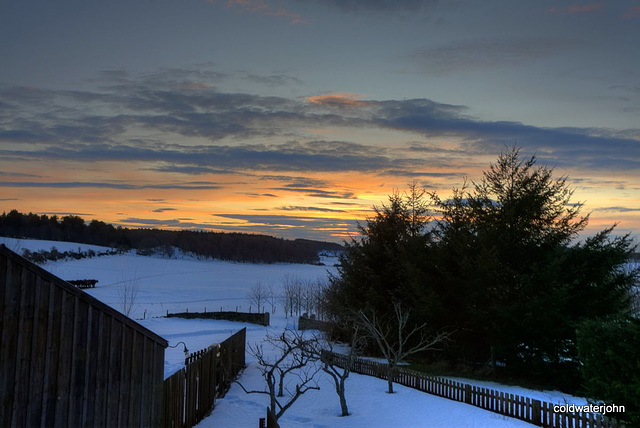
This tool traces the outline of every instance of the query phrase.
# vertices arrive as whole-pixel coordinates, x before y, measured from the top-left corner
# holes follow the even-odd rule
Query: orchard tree
[[[256,358],[259,369],[266,383],[266,389],[248,390],[239,381],[235,382],[248,394],[261,394],[268,395],[270,400],[270,410],[278,419],[305,393],[311,390],[319,390],[315,377],[320,368],[316,363],[316,353],[312,351],[317,349],[317,337],[305,338],[301,333],[287,329],[277,336],[269,335],[265,338],[265,343],[250,345],[248,352]],[[273,354],[263,348],[268,345],[277,351]],[[296,380],[289,381],[290,377]]]
[[[380,315],[373,311],[360,310],[357,315],[357,322],[367,334],[376,344],[387,362],[387,371],[388,393],[393,394],[393,380],[397,370],[397,366],[407,358],[419,352],[439,350],[449,339],[451,332],[440,332],[430,335],[426,324],[412,326],[409,321],[410,313],[398,302],[393,302],[393,316]]]

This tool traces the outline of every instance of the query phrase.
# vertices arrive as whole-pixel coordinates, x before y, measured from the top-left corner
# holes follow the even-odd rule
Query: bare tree
[[[300,289],[301,311],[309,316],[313,313],[313,283],[310,281],[305,281],[300,283],[301,288]]]
[[[300,316],[302,314],[303,300],[303,294],[304,288],[302,280],[298,278],[294,278],[292,283],[293,297],[293,307],[295,310],[297,316]]]
[[[257,360],[262,374],[267,384],[267,390],[247,390],[241,383],[236,381],[247,394],[267,394],[270,398],[270,409],[275,415],[277,419],[281,417],[287,409],[293,405],[297,399],[309,390],[320,390],[319,386],[314,381],[315,376],[320,369],[315,363],[315,355],[311,350],[317,348],[317,338],[304,338],[302,334],[291,330],[285,330],[280,336],[267,336],[266,341],[278,350],[275,360],[270,360],[264,351],[263,344],[249,345],[249,351]],[[296,378],[294,391],[288,389],[287,377],[292,377]]]
[[[326,305],[325,298],[325,291],[327,287],[327,283],[320,280],[317,280],[313,285],[313,305],[315,314],[321,319],[325,319],[325,309]]]
[[[264,311],[263,305],[266,303],[269,293],[269,289],[260,282],[258,282],[252,287],[251,287],[248,293],[248,299],[251,305],[255,305],[257,308],[256,312],[259,313]]]
[[[300,279],[286,274],[283,280],[283,285],[282,289],[283,293],[281,297],[283,307],[285,311],[285,315],[293,317],[294,313],[299,316],[300,314],[302,303],[302,283]]]
[[[272,283],[269,283],[267,287],[267,295],[266,300],[269,305],[270,305],[271,309],[271,315],[275,314],[276,309],[277,297],[278,297],[275,291],[274,287]]]
[[[410,312],[404,310],[400,303],[396,302],[393,304],[394,312],[394,317],[380,316],[374,311],[365,312],[360,310],[357,314],[359,323],[368,336],[374,340],[388,363],[387,370],[388,393],[393,393],[393,379],[397,369],[397,365],[406,358],[416,353],[428,350],[440,350],[439,346],[450,338],[452,332],[440,332],[429,336],[426,331],[427,324],[418,325],[410,329],[408,325]]]
[[[139,290],[138,283],[139,282],[138,278],[127,280],[123,280],[118,286],[118,295],[122,313],[127,316],[130,316],[137,304],[137,299]]]
[[[313,314],[320,316],[324,308],[324,289],[326,288],[326,284],[319,280],[314,281],[306,281],[301,283],[301,295],[302,309],[310,316]]]
[[[324,349],[320,350],[318,357],[322,365],[322,370],[330,376],[334,382],[336,394],[338,395],[341,408],[341,416],[348,416],[349,412],[346,399],[346,380],[350,374],[362,344],[362,338],[359,334],[359,328],[357,324],[353,328],[349,350],[346,355],[338,355],[333,352],[333,343],[327,340],[323,345]]]

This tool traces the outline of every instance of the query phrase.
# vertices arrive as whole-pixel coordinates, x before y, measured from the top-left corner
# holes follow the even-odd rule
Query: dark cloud
[[[125,190],[156,189],[204,190],[213,190],[223,188],[219,185],[202,182],[197,182],[178,184],[134,184],[106,182],[28,182],[0,181],[0,187],[51,188],[82,188],[86,187],[95,188],[105,188]]]
[[[13,107],[14,114],[0,116],[0,158],[16,160],[38,160],[156,162],[147,169],[187,174],[226,173],[258,174],[268,172],[332,172],[343,171],[384,172],[407,176],[426,175],[429,167],[452,168],[476,155],[495,155],[506,146],[516,144],[538,152],[539,157],[562,166],[581,166],[586,168],[636,170],[640,167],[640,130],[610,130],[590,128],[542,128],[518,122],[480,120],[472,116],[466,106],[439,103],[428,99],[386,100],[361,100],[346,110],[343,106],[299,99],[217,91],[212,82],[227,76],[211,71],[169,69],[143,75],[133,75],[117,70],[106,71],[101,78],[111,84],[100,91],[57,91],[26,87],[0,88],[0,99]],[[383,129],[407,132],[426,138],[454,138],[462,143],[455,149],[439,147],[433,144],[412,141],[409,146],[398,144],[387,147],[333,140],[307,140],[306,128],[336,128],[359,130]],[[547,48],[546,40],[514,40],[505,44],[482,41],[466,42],[465,49],[482,48],[515,58],[519,49],[534,57],[554,53],[553,49],[566,49],[568,44]],[[312,192],[312,187],[324,187],[308,183],[297,190],[288,185],[285,189],[322,197],[322,192]],[[132,129],[146,136],[132,139],[130,133]],[[131,184],[104,184],[126,188]]]
[[[161,208],[157,209],[151,211],[153,212],[160,213],[170,211],[177,211],[177,209],[175,208]]]
[[[640,208],[623,207],[619,206],[612,206],[610,207],[599,207],[594,209],[594,211],[607,212],[625,213],[630,212],[640,212]]]
[[[384,175],[390,175],[410,177],[414,178],[421,177],[435,177],[439,178],[446,177],[455,177],[466,176],[467,174],[463,172],[429,172],[398,170],[387,170],[382,173]]]
[[[289,216],[284,215],[262,214],[213,214],[214,216],[244,221],[252,223],[262,223],[271,225],[290,226],[308,226],[310,222],[319,222],[334,223],[340,220],[334,218],[330,219],[311,217]]]
[[[539,38],[484,39],[468,39],[442,45],[429,45],[408,55],[410,59],[416,62],[423,72],[438,75],[472,72],[481,69],[511,66],[525,65],[542,58],[559,55],[580,48],[581,44],[575,40],[537,37]]]
[[[315,0],[324,4],[330,4],[344,11],[353,12],[364,11],[387,12],[393,12],[410,11],[414,12],[426,8],[431,7],[438,4],[438,0],[320,0]]]
[[[326,212],[347,212],[344,210],[332,209],[328,208],[308,206],[284,206],[280,207],[275,208],[279,210],[290,211],[305,211]]]
[[[268,193],[260,193],[262,194],[256,193],[241,193],[244,195],[256,198],[260,197],[264,197],[277,198],[278,196],[274,194]]]
[[[178,172],[193,174],[202,173],[228,173],[239,170],[268,171],[375,171],[400,165],[405,161],[396,159],[385,150],[378,149],[357,144],[315,141],[302,143],[296,142],[269,145],[207,146],[186,146],[149,144],[145,146],[139,146],[108,144],[67,144],[48,147],[42,150],[12,150],[0,149],[0,156],[39,159],[89,161],[124,161],[165,162],[169,164],[152,168],[159,171]]]
[[[289,182],[292,187],[303,187],[314,186],[318,187],[329,186],[330,182],[326,180],[307,177],[300,176],[278,175],[262,175],[258,177],[262,180],[268,180]]]
[[[159,227],[179,227],[186,228],[190,226],[176,219],[169,219],[165,220],[161,219],[153,219],[131,218],[127,218],[117,221],[120,223],[124,224],[141,225]]]
[[[621,181],[601,179],[577,177],[572,177],[572,183],[580,185],[580,187],[585,188],[591,188],[608,187],[617,189],[621,190],[625,189],[625,182]]]
[[[41,178],[42,176],[35,174],[25,173],[5,172],[0,171],[0,176],[13,177],[34,178]]]
[[[74,212],[62,211],[57,211],[53,212],[50,211],[46,212],[40,212],[40,214],[52,215],[63,216],[77,216],[88,217],[93,216],[96,214],[92,213]]]
[[[281,74],[273,75],[269,75],[265,76],[253,74],[246,74],[244,77],[248,80],[269,87],[275,87],[293,84],[298,85],[302,85],[303,83],[301,80],[295,77]]]
[[[232,174],[236,171],[207,167],[208,166],[182,165],[165,165],[146,169],[159,172],[168,172],[186,174],[190,175],[211,174]]]
[[[348,199],[358,199],[352,192],[341,192],[326,190],[319,189],[308,187],[292,185],[289,185],[284,187],[276,188],[273,190],[279,190],[284,191],[304,193],[307,196],[312,197],[325,198]]]

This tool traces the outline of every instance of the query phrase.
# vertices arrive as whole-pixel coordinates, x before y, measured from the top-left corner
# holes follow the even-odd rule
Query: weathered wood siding
[[[154,427],[161,425],[161,409],[165,340],[112,308],[0,245],[0,425],[10,427]]]

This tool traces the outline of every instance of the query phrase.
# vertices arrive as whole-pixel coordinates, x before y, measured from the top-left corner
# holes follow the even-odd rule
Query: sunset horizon
[[[363,222],[395,192],[404,192],[412,182],[444,199],[465,182],[477,181],[501,153],[517,146],[525,157],[534,156],[575,190],[571,202],[584,204],[582,215],[591,214],[585,237],[617,223],[615,233],[640,236],[640,52],[640,9],[635,2],[489,2],[386,1],[210,0],[105,3],[29,0],[0,7],[0,212],[19,211],[103,221],[118,226],[256,233],[291,239],[299,238],[339,242],[357,234],[357,222]]]

